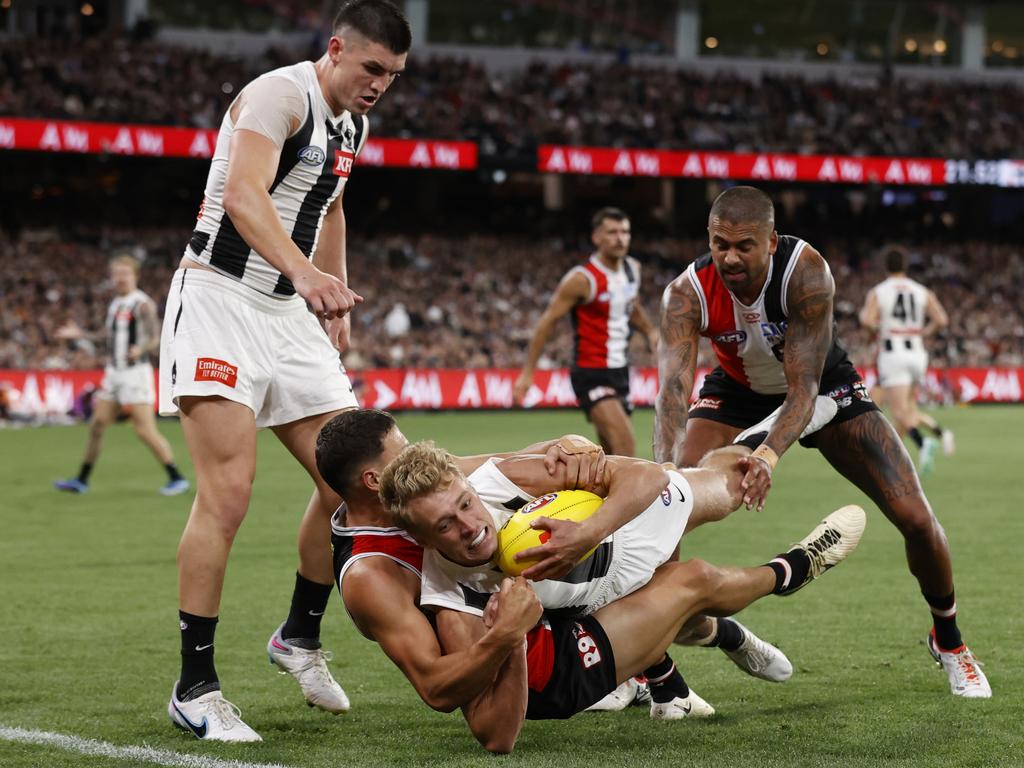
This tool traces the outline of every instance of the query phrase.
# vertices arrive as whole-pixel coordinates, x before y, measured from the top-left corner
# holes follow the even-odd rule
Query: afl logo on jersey
[[[326,154],[323,149],[314,145],[309,145],[299,150],[297,154],[299,159],[305,164],[313,166],[322,164],[326,158]]]
[[[746,332],[741,330],[735,330],[713,336],[713,340],[717,343],[724,344],[730,343],[735,344],[739,344],[745,341],[747,337]]]

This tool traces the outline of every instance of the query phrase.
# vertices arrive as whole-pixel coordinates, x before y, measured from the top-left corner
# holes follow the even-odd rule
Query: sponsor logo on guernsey
[[[759,322],[761,317],[759,312],[747,312],[743,314],[744,320],[747,323],[755,323]]]
[[[345,178],[349,177],[355,157],[353,153],[342,150],[336,150],[333,171],[335,175]]]
[[[744,342],[747,337],[747,333],[742,330],[734,330],[714,336],[713,339],[716,343],[725,344],[738,344]]]
[[[777,323],[765,322],[760,324],[763,335],[770,344],[775,343],[785,338],[787,326],[787,321],[781,321]]]
[[[212,358],[198,358],[195,373],[195,381],[212,381],[221,383],[232,388],[236,387],[238,368],[228,362]]]
[[[326,154],[324,150],[317,146],[313,145],[309,145],[298,150],[297,157],[305,164],[313,166],[322,164],[326,158]]]

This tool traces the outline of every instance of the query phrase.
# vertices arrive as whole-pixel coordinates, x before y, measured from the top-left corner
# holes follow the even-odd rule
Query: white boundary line
[[[115,759],[140,761],[177,768],[288,768],[278,763],[260,763],[213,758],[141,746],[119,746],[105,742],[52,732],[0,726],[0,741],[16,742],[46,746],[86,755],[106,757]]]

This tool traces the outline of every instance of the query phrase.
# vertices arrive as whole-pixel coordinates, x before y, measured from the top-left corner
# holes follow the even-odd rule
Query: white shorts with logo
[[[907,349],[904,345],[903,340],[896,340],[892,351],[887,351],[883,348],[879,353],[877,361],[877,367],[879,386],[888,387],[919,385],[924,383],[928,365],[928,356],[925,350],[917,346]]]
[[[96,397],[103,400],[112,401],[122,405],[152,405],[156,400],[153,367],[148,363],[140,363],[122,369],[118,369],[108,365],[105,369],[104,376]]]
[[[278,426],[307,417],[359,405],[336,349],[300,296],[280,300],[260,293],[224,275],[207,270],[179,269],[172,280],[163,323],[160,357],[160,414],[177,414],[179,397],[223,397],[251,408],[258,427]]]
[[[651,579],[656,568],[668,561],[682,537],[693,508],[693,492],[684,477],[678,471],[668,470],[669,485],[649,506],[646,510],[613,534],[614,557],[608,573],[601,581],[601,586],[595,593],[585,612],[588,614],[645,586]]]

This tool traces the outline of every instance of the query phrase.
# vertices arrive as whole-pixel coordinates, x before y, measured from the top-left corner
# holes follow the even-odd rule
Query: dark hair
[[[885,268],[888,273],[896,273],[905,272],[907,267],[907,256],[906,252],[902,247],[894,246],[884,250],[884,260]]]
[[[749,186],[737,186],[726,190],[717,197],[712,205],[709,218],[717,217],[725,221],[735,224],[753,223],[774,224],[774,206],[770,197],[762,190]]]
[[[352,0],[342,6],[335,17],[333,27],[335,35],[341,27],[350,27],[370,41],[384,45],[396,54],[406,53],[411,46],[411,30],[405,15],[389,0]]]
[[[593,214],[591,221],[592,231],[596,230],[602,225],[605,220],[610,219],[614,221],[628,221],[629,217],[623,210],[615,207],[603,207]]]
[[[395,420],[389,413],[375,409],[354,409],[340,413],[323,426],[317,438],[315,450],[317,468],[325,482],[342,497],[353,485],[364,466],[382,453],[384,439],[395,426]]]

